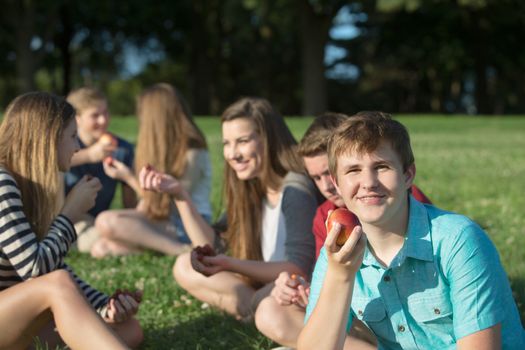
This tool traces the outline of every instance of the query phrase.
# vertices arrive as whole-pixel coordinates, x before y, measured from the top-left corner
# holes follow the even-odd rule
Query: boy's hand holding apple
[[[336,244],[339,246],[343,246],[346,241],[350,236],[354,227],[360,224],[358,218],[351,212],[345,208],[337,208],[329,213],[326,224],[328,233],[331,229],[334,222],[341,224],[341,229],[337,237]]]
[[[360,267],[362,262],[367,241],[360,225],[356,225],[354,219],[351,217],[352,213],[343,208],[343,211],[339,211],[339,214],[333,215],[339,208],[329,214],[326,224],[327,228],[327,237],[324,244],[328,260],[329,267],[337,274],[346,278],[353,278]],[[347,230],[353,225],[354,225],[349,234]],[[338,236],[342,236],[341,240]],[[343,243],[341,246],[339,243]]]
[[[116,137],[110,133],[108,132],[106,132],[99,138],[98,142],[101,143],[101,144],[109,147],[110,146],[114,148],[117,148],[118,146],[118,141]]]
[[[104,133],[95,143],[85,149],[88,155],[88,158],[91,163],[95,163],[102,162],[104,158],[111,155],[115,151],[118,146],[118,141],[115,136],[108,133]]]

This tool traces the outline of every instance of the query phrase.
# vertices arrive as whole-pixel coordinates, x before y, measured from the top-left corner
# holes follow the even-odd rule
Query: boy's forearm
[[[82,149],[74,153],[74,154],[71,159],[71,165],[72,167],[84,164],[91,163],[91,161],[88,150],[86,149]]]
[[[298,349],[343,349],[346,337],[346,326],[347,326],[355,276],[349,279],[344,276],[340,276],[329,268],[328,268],[317,303],[308,321],[300,334],[298,341]]]

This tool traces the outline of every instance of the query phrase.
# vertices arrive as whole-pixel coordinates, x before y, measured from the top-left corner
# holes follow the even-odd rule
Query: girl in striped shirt
[[[69,169],[71,157],[77,150],[75,112],[72,106],[60,98],[46,93],[33,92],[19,96],[8,106],[0,130],[0,330],[0,348],[20,348],[28,345],[36,335],[50,343],[59,342],[60,338],[73,348],[94,348],[98,345],[117,349],[138,346],[143,338],[141,327],[133,316],[138,310],[139,295],[122,294],[110,297],[94,289],[78,278],[64,262],[69,246],[78,238],[72,223],[93,206],[100,184],[97,178],[83,178],[66,197],[62,209],[58,202],[60,187],[59,174]],[[100,320],[92,310],[97,311],[118,336],[120,340]],[[82,332],[78,331],[78,322],[82,322]],[[56,326],[61,337],[52,331]],[[78,293],[79,288],[85,297]]]

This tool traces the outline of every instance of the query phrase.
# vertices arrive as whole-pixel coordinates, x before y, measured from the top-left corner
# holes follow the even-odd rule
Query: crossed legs
[[[262,299],[270,293],[272,284],[267,285],[259,289],[255,289],[241,277],[235,273],[227,272],[221,272],[209,277],[207,277],[195,271],[191,266],[189,253],[184,253],[178,257],[173,268],[174,277],[181,287],[198,299],[225,311],[238,319],[247,321],[252,319],[255,311]]]
[[[58,270],[43,276],[18,284],[0,292],[0,341],[0,349],[16,349],[25,348],[30,345],[34,337],[54,319],[59,334],[62,339],[70,348],[79,349],[109,348],[114,349],[127,349],[126,345],[113,333],[87,302],[68,272],[64,270]],[[79,325],[83,326],[79,332]]]

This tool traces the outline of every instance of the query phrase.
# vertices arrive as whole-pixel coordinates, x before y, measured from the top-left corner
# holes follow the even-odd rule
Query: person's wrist
[[[66,210],[63,209],[60,213],[60,215],[62,215],[66,217],[68,219],[73,223],[76,223],[78,220],[78,216],[76,215],[72,212],[66,209]]]
[[[86,151],[86,156],[89,163],[94,163],[98,162],[98,160],[93,151],[93,146]]]
[[[178,201],[180,202],[184,201],[188,201],[190,198],[188,193],[183,189],[179,189],[176,193],[170,193],[173,197],[176,202]]]
[[[128,169],[125,173],[123,177],[125,182],[129,185],[131,186],[131,185],[135,180],[136,179],[133,173]]]
[[[228,271],[234,271],[235,261],[235,259],[229,256],[225,255],[223,255],[222,258],[222,269]]]
[[[355,279],[355,274],[356,276],[357,270],[355,269],[338,263],[330,264],[330,262],[328,268],[331,272],[331,275],[333,279],[338,281],[341,282],[347,282]]]

